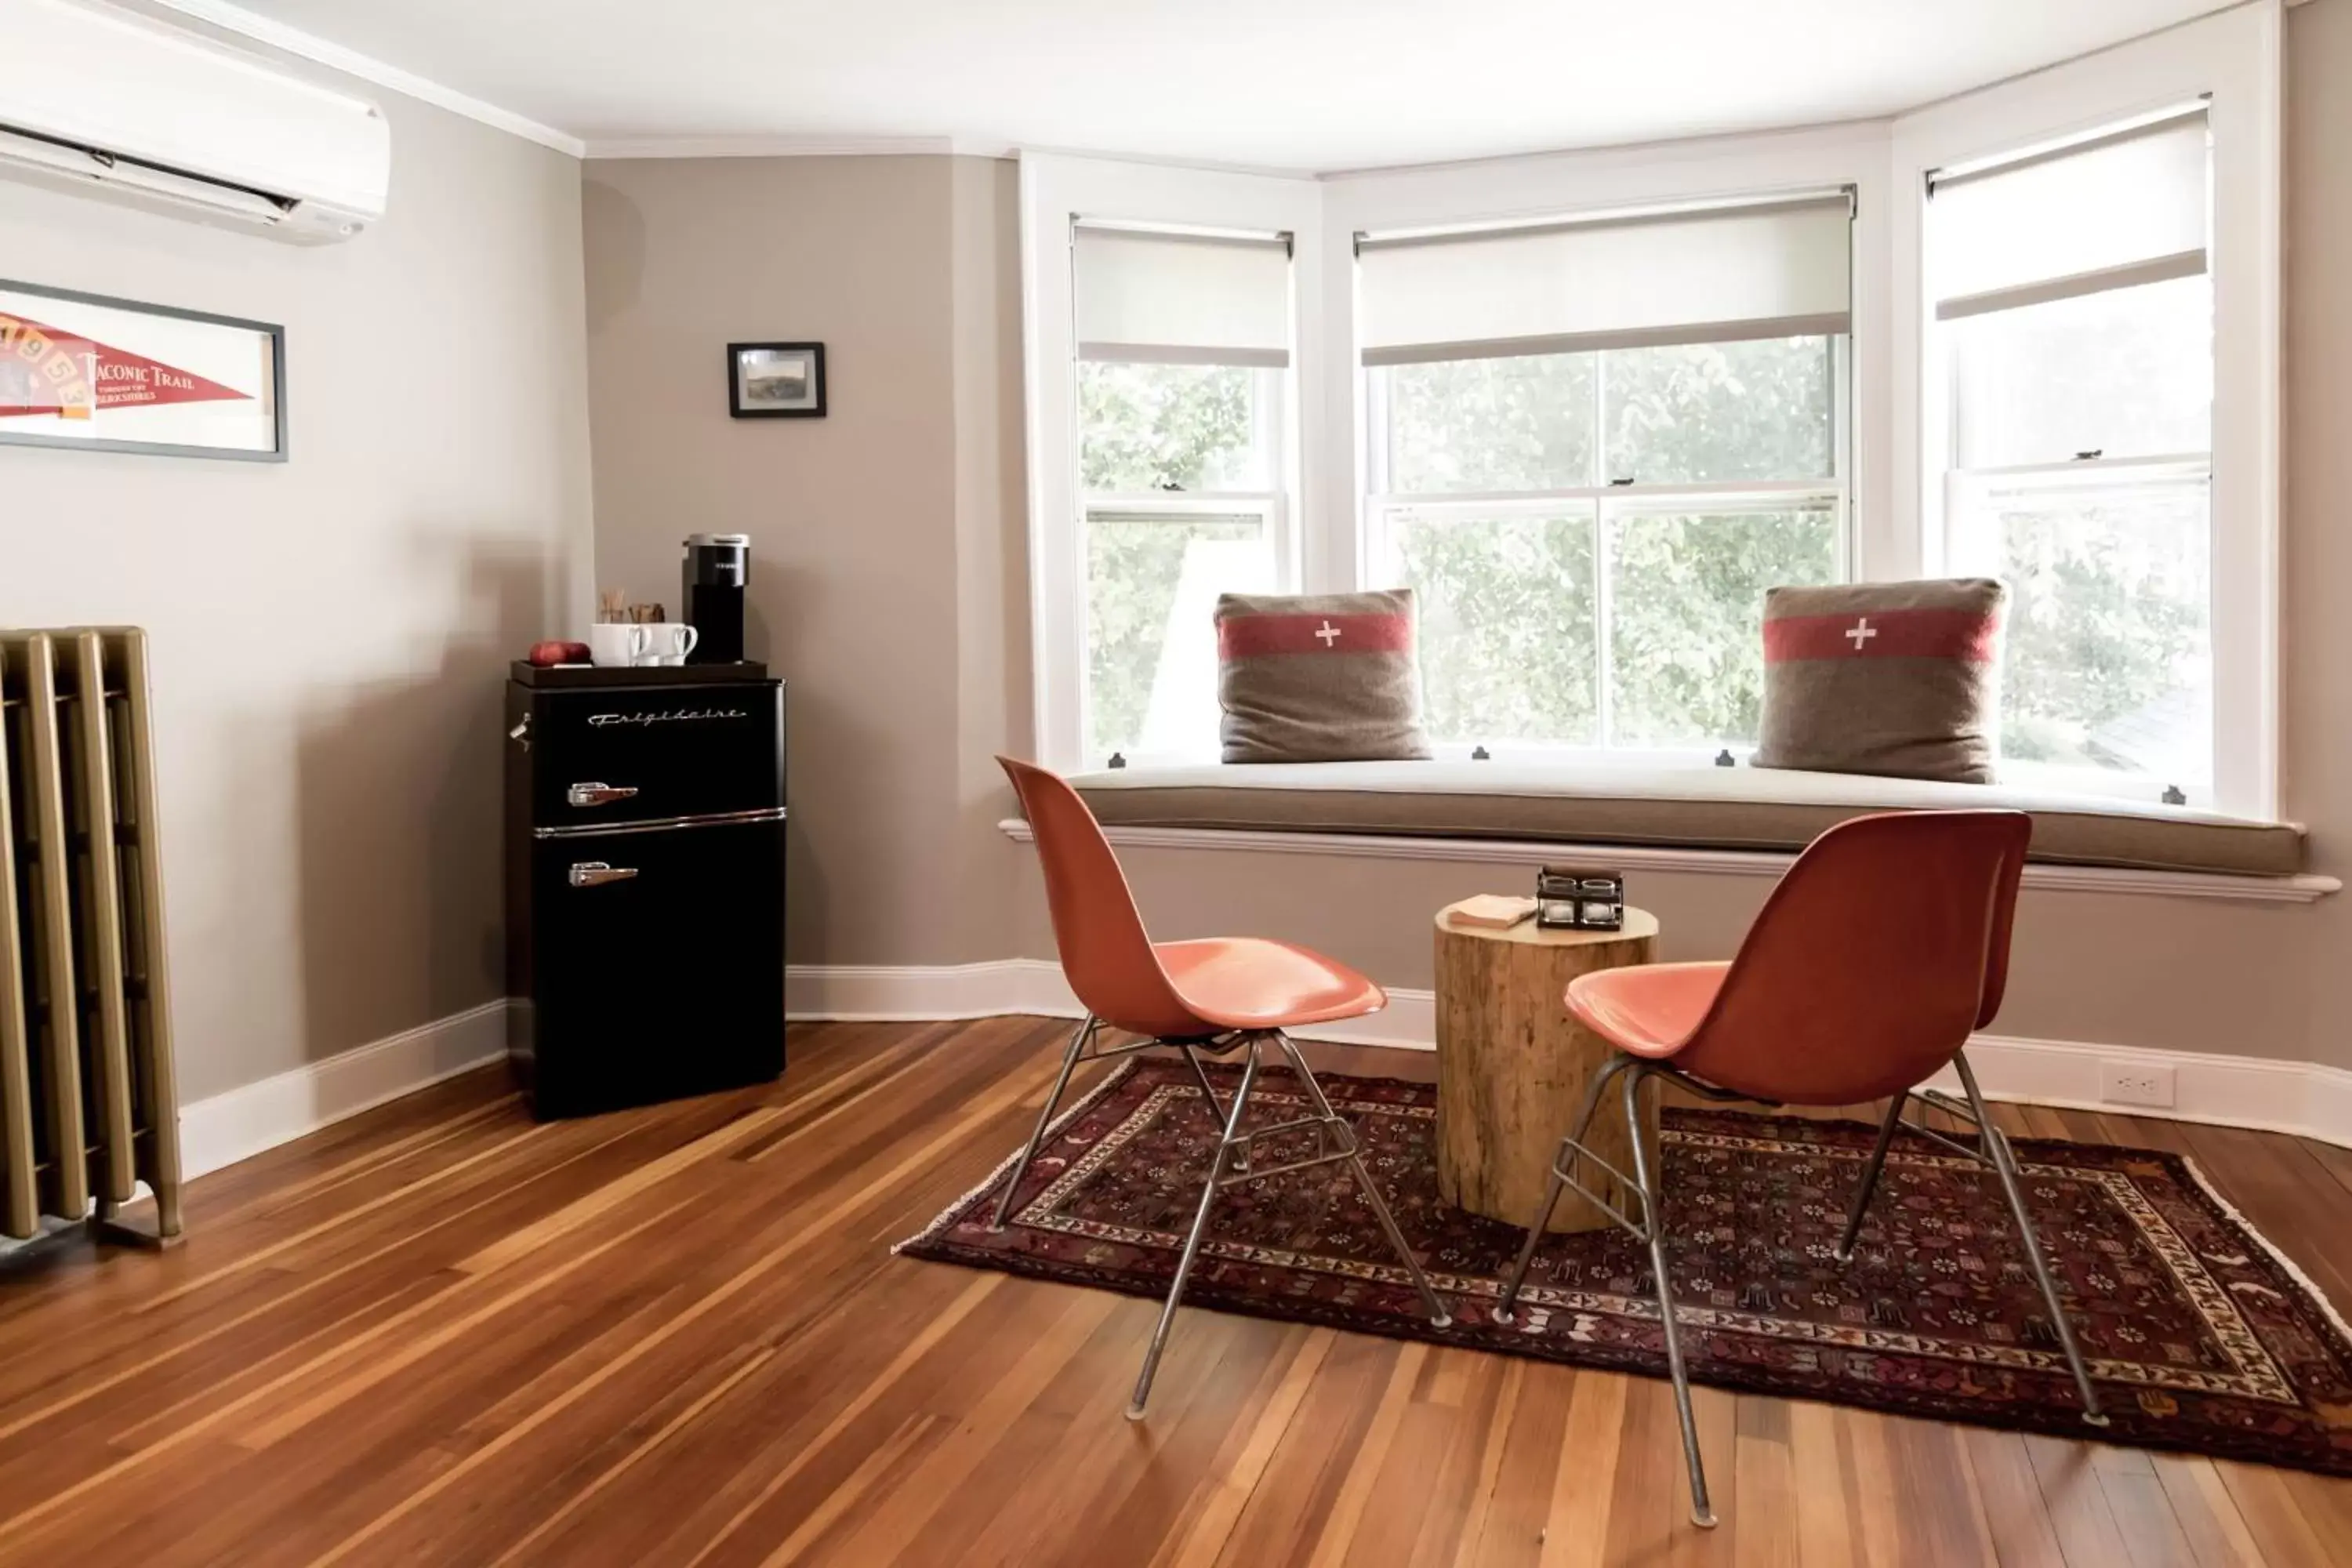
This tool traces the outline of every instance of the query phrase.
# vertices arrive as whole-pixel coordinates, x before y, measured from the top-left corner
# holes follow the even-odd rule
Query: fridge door
[[[530,810],[538,826],[590,826],[778,808],[783,804],[782,686],[772,681],[538,691],[531,693]]]
[[[528,1036],[517,1058],[536,1114],[543,1118],[577,1115],[772,1080],[784,1067],[783,823],[772,820],[541,838],[532,841],[531,890],[536,923]]]

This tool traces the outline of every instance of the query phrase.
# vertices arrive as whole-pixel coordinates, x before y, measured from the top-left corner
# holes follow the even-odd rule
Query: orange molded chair
[[[1351,1126],[1334,1111],[1286,1029],[1369,1015],[1387,1005],[1379,985],[1338,962],[1295,945],[1249,937],[1153,943],[1147,935],[1123,873],[1090,810],[1066,781],[1043,768],[999,756],[1034,833],[1062,966],[1087,1015],[1074,1034],[1030,1141],[1016,1161],[998,1204],[994,1223],[1002,1230],[1077,1064],[1162,1045],[1176,1047],[1191,1066],[1221,1134],[1166,1301],[1143,1363],[1128,1415],[1139,1420],[1186,1281],[1203,1239],[1216,1195],[1223,1187],[1312,1166],[1345,1162],[1438,1328],[1451,1321],[1360,1156]],[[1314,1115],[1244,1132],[1245,1113],[1269,1042],[1281,1049],[1307,1094]],[[1255,1140],[1309,1129],[1316,1132],[1316,1155],[1272,1167],[1255,1165],[1250,1155]],[[1197,1053],[1246,1051],[1241,1080],[1229,1105],[1221,1102]],[[1144,1037],[1128,1045],[1097,1049],[1095,1040],[1104,1026]]]
[[[1973,1145],[1916,1124],[1912,1130],[1990,1167],[2019,1230],[2088,1423],[2105,1425],[2064,1306],[2020,1194],[2017,1163],[2006,1139],[1992,1124],[1962,1048],[1972,1031],[1990,1023],[2002,1000],[2015,900],[2032,825],[2020,811],[1890,813],[1849,820],[1822,834],[1783,875],[1731,963],[1658,963],[1580,975],[1566,992],[1568,1011],[1615,1047],[1558,1150],[1545,1202],[1506,1282],[1493,1317],[1510,1323],[1536,1247],[1564,1189],[1572,1187],[1648,1245],[1698,1525],[1713,1525],[1668,1278],[1655,1166],[1643,1146],[1637,1096],[1643,1080],[1664,1077],[1711,1099],[1836,1106],[1891,1096],[1878,1137],[1860,1177],[1836,1257],[1849,1262],[1866,1207],[1907,1105],[1915,1099],[1975,1126]],[[1634,1168],[1630,1176],[1600,1160],[1580,1142],[1610,1079],[1620,1078]],[[1590,1160],[1617,1179],[1640,1214],[1631,1216],[1577,1178],[1578,1161]],[[1967,1103],[1922,1086],[1948,1064],[1956,1069]]]

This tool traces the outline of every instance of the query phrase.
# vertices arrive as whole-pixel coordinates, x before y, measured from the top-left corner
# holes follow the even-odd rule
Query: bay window
[[[2215,781],[2212,466],[2214,374],[2208,114],[2201,104],[2011,159],[1929,176],[1926,256],[1947,414],[1944,523],[1948,570],[2001,577],[2011,590],[2000,743],[2004,777],[2207,803]]]
[[[1426,726],[1440,754],[1570,764],[1738,758],[1757,739],[1762,695],[1761,601],[1770,586],[1953,575],[1997,576],[2009,585],[1999,731],[2000,782],[2272,817],[2278,800],[2279,85],[2276,12],[2244,5],[1878,122],[1309,179],[1024,153],[1023,233],[1037,751],[1063,770],[1217,756],[1216,594],[1414,588]]]
[[[1378,584],[1413,586],[1421,601],[1426,721],[1440,746],[1545,755],[1573,748],[1715,750],[1753,743],[1761,695],[1760,599],[1773,584],[1832,582],[1850,571],[1848,464],[1849,197],[1840,191],[1819,196],[1460,234],[1363,237],[1359,245],[1367,439],[1365,526],[1369,573]]]

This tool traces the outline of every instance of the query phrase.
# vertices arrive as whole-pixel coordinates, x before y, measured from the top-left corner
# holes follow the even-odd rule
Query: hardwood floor
[[[1700,1390],[1698,1410],[1723,1527],[1710,1534],[1687,1524],[1671,1398],[1664,1383],[1194,1311],[1180,1319],[1147,1425],[1121,1418],[1154,1304],[887,1256],[1019,1142],[1052,1075],[1066,1024],[1012,1017],[972,1024],[795,1026],[782,1086],[590,1121],[533,1126],[495,1071],[471,1075],[192,1184],[186,1245],[160,1258],[64,1241],[0,1271],[0,1562],[11,1564],[1087,1564],[1089,1568],[1385,1564],[2330,1564],[2352,1561],[2352,1481]],[[2011,1130],[2183,1150],[2341,1306],[2352,1306],[2352,1152],[2282,1137],[2094,1114],[2005,1110]]]

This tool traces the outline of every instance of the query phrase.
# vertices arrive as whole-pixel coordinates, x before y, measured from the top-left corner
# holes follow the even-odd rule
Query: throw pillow
[[[1999,690],[1998,631],[2006,590],[1997,580],[1964,579],[1769,589],[1764,607],[1765,693],[1756,766],[1981,783],[1991,782]]]
[[[1421,725],[1413,595],[1409,589],[1322,595],[1222,595],[1215,612],[1219,650],[1222,756],[1225,763],[1282,763],[1427,758],[1433,754]]]

